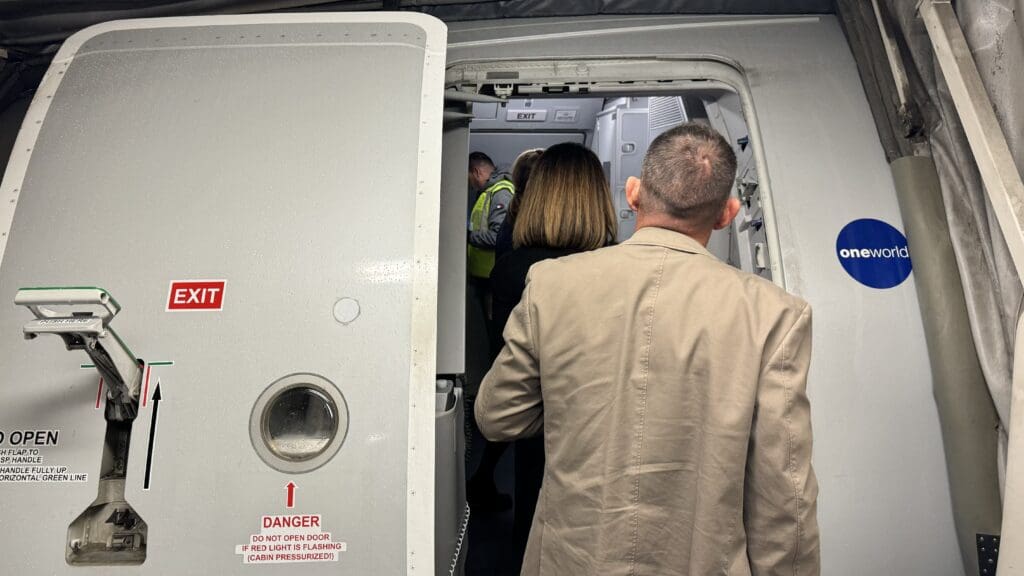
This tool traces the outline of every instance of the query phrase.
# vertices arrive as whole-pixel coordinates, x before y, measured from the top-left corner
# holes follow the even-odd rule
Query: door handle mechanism
[[[107,385],[106,419],[116,421],[132,421],[136,416],[143,372],[140,362],[109,325],[121,308],[115,300],[106,290],[98,288],[31,288],[18,290],[14,304],[27,307],[36,318],[23,327],[25,339],[33,339],[42,334],[53,334],[62,337],[68,350],[83,350],[88,354]]]
[[[65,551],[66,561],[72,565],[131,565],[144,563],[148,542],[148,526],[124,497],[132,426],[138,410],[143,365],[110,327],[110,323],[120,310],[120,306],[107,291],[99,288],[30,288],[18,290],[14,304],[28,308],[36,318],[24,325],[23,332],[26,339],[33,339],[42,334],[53,334],[62,338],[68,350],[85,350],[104,379],[107,391],[104,416],[107,422],[101,461],[98,497],[69,526]]]

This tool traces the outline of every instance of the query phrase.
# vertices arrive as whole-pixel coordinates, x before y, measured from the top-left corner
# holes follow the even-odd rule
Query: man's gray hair
[[[673,128],[661,134],[651,143],[643,162],[641,179],[643,189],[651,210],[663,212],[695,226],[706,226],[712,224],[721,212],[731,192],[737,168],[735,153],[727,141],[715,130],[703,124],[690,122]]]

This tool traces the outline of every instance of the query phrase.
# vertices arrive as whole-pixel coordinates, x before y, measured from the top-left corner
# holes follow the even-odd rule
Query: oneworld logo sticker
[[[850,276],[859,282],[872,288],[883,289],[895,287],[905,281],[912,271],[912,266],[906,237],[897,229],[885,222],[873,219],[860,219],[849,223],[840,231],[836,243],[837,256],[842,266]]]

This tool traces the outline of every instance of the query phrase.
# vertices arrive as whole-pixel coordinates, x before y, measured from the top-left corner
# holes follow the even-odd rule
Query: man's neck
[[[712,232],[710,229],[700,231],[694,230],[684,222],[679,219],[661,213],[649,214],[638,212],[637,217],[636,230],[647,227],[655,227],[670,230],[691,237],[702,245],[706,247],[709,241]]]

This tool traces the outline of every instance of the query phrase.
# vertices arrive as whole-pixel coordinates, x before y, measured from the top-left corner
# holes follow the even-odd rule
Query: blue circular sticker
[[[883,289],[895,287],[905,281],[912,269],[907,240],[901,232],[887,223],[873,219],[860,219],[849,223],[840,231],[836,243],[837,256],[844,269],[857,281],[872,288]]]

